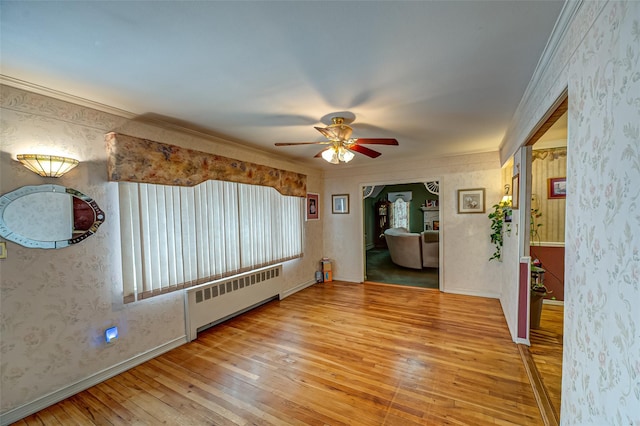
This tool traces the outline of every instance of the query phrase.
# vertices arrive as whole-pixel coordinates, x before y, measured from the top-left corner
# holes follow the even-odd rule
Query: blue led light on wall
[[[118,331],[117,326],[115,326],[105,330],[105,339],[107,343],[110,343],[118,338]]]

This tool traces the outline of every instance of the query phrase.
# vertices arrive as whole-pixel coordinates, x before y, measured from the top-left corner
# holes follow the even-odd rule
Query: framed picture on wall
[[[349,214],[349,194],[333,194],[332,197],[332,214]]]
[[[473,213],[485,213],[485,188],[476,188],[474,189],[466,189],[458,190],[458,214]]]
[[[307,199],[306,216],[307,220],[319,220],[319,194],[313,193],[307,193]]]
[[[512,177],[512,206],[511,204],[512,209],[517,210],[519,207],[519,174],[516,174],[516,175]]]
[[[566,177],[557,177],[555,178],[548,178],[548,199],[566,198]]]

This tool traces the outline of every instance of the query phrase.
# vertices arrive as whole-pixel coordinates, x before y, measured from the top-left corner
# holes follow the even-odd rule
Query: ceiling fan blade
[[[381,153],[368,148],[357,144],[352,145],[348,148],[353,151],[355,151],[370,157],[375,158],[381,155]]]
[[[320,141],[318,142],[297,142],[289,143],[275,143],[275,146],[284,146],[303,145],[324,144],[328,144],[332,142],[328,141]]]
[[[320,158],[322,157],[322,153],[327,149],[324,149],[322,150],[315,155],[314,158]]]
[[[392,145],[399,145],[398,141],[396,139],[392,138],[359,138],[355,140],[356,145],[357,144],[371,144]]]

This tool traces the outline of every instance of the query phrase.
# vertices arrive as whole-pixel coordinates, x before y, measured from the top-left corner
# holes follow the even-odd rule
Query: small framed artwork
[[[307,201],[306,216],[307,220],[319,220],[319,194],[313,193],[307,193]]]
[[[458,214],[475,213],[485,213],[485,188],[477,188],[475,189],[468,189],[458,190]]]
[[[566,198],[566,177],[558,177],[556,178],[548,178],[548,199]]]
[[[349,214],[349,194],[333,194],[332,197],[332,214]]]
[[[433,221],[433,225],[432,229],[435,230],[439,230],[439,221]]]
[[[519,209],[519,174],[516,174],[516,175],[512,177],[512,201],[511,208],[515,210]]]

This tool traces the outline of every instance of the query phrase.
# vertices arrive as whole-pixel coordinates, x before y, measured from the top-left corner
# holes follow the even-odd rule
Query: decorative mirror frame
[[[77,244],[96,232],[98,227],[104,222],[105,218],[104,213],[93,199],[74,189],[64,187],[59,185],[45,184],[46,185],[29,186],[25,186],[5,194],[0,197],[0,236],[28,248],[33,248],[52,249],[63,248],[73,244]],[[4,220],[5,209],[14,201],[24,196],[43,192],[51,192],[65,194],[65,193],[81,200],[89,206],[90,206],[94,213],[94,223],[83,233],[66,240],[50,241],[45,241],[35,240],[12,231],[7,225]]]

